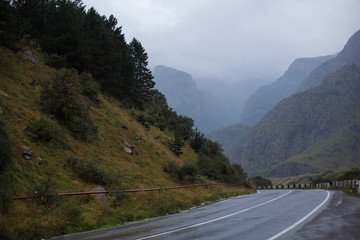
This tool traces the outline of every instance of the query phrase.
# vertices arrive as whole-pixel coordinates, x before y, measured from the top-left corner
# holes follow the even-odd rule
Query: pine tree
[[[0,44],[13,50],[13,51],[17,51],[18,49],[15,44],[20,38],[21,35],[23,24],[17,15],[16,9],[10,5],[10,1],[8,0],[0,0]]]
[[[196,128],[194,132],[194,136],[192,138],[190,143],[191,147],[196,151],[194,152],[198,152],[200,151],[202,147],[205,142],[205,138],[204,134],[203,134]]]
[[[140,100],[146,100],[150,94],[150,90],[155,86],[155,82],[153,80],[153,76],[151,72],[147,67],[148,63],[148,56],[141,44],[136,38],[133,38],[129,45],[131,53],[132,58],[134,62],[135,67],[134,76],[136,83],[136,89],[135,93],[137,94],[137,97],[140,97]]]
[[[184,141],[179,133],[175,132],[175,136],[174,140],[171,140],[169,146],[170,150],[171,150],[178,156],[182,154],[182,149],[184,145]]]

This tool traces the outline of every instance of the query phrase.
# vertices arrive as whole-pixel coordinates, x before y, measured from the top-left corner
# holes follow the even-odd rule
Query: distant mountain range
[[[297,93],[281,101],[254,126],[244,142],[231,154],[231,160],[241,164],[250,175],[261,175],[265,177],[283,177],[309,173],[314,173],[360,166],[360,67],[355,64],[360,64],[360,30],[350,38],[350,39],[342,51],[335,57],[321,64],[301,83],[300,90],[305,90]]]
[[[197,127],[204,133],[207,133],[239,122],[244,103],[247,97],[259,86],[264,83],[255,79],[234,83],[225,83],[218,80],[203,79],[195,81],[190,74],[167,66],[160,65],[155,67],[153,73],[156,84],[155,88],[164,93],[167,99],[169,106],[173,108],[177,113],[193,118]]]
[[[269,85],[261,86],[246,100],[245,104],[244,109],[241,116],[241,123],[248,124],[254,124],[261,120],[278,102],[296,92],[303,81],[308,77],[311,72],[321,64],[325,62],[334,57],[334,54],[329,56],[325,56],[312,58],[301,58],[297,59],[291,64],[286,72],[279,78],[274,82]]]
[[[219,114],[219,106],[225,109],[220,100],[216,102],[216,98],[210,101],[207,94],[208,90],[200,90],[189,74],[181,72],[182,76],[178,78],[171,75],[156,75],[159,71],[155,70],[156,81],[160,90],[167,96],[170,106],[180,113],[194,118],[196,122],[203,126],[208,137],[222,144],[225,152],[233,163],[240,163],[250,176],[260,175],[264,177],[282,177],[360,167],[360,30],[349,39],[343,50],[336,55],[313,58],[299,58],[294,61],[284,75],[271,84],[260,88],[247,100],[243,113],[242,121],[255,125],[238,124],[224,127],[221,117],[228,116],[224,113]],[[240,108],[241,102],[234,102],[229,104]],[[237,111],[233,111],[233,115],[239,116]],[[175,84],[170,81],[178,81],[183,82]],[[221,127],[219,131],[208,132]]]
[[[324,78],[329,74],[342,67],[347,65],[354,64],[360,65],[360,31],[358,31],[349,39],[346,45],[342,51],[338,55],[332,59],[322,64],[311,73],[302,83],[298,90],[300,91],[304,91],[310,88],[315,87],[321,84]]]

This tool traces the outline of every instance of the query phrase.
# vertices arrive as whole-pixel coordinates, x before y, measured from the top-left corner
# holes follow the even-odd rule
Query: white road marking
[[[242,213],[250,210],[267,204],[283,197],[293,192],[291,191],[287,192],[287,193],[265,202],[254,206],[249,208],[244,209],[224,216],[207,221],[192,225],[185,227],[180,228],[157,234],[137,239],[138,240],[142,240],[149,239],[161,236],[168,234],[173,233],[200,226],[217,221],[231,217],[240,213]]]
[[[336,204],[335,206],[338,207],[342,202],[342,200],[339,200]]]
[[[291,230],[303,222],[308,218],[320,208],[327,202],[330,197],[330,193],[329,191],[325,191],[327,192],[327,195],[324,201],[315,208],[304,217],[289,227],[285,229],[277,234],[267,239],[268,240],[273,240],[279,237],[287,232]]]
[[[229,201],[231,199],[224,199],[226,200],[222,200],[218,202],[211,204],[211,206],[212,206],[222,203]]]

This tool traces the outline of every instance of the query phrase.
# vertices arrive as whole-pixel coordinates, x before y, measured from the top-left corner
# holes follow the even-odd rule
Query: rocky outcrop
[[[321,84],[325,77],[330,73],[334,72],[344,66],[354,64],[360,65],[360,29],[350,38],[342,51],[334,58],[327,61],[321,65],[310,74],[303,82],[297,91],[304,91],[311,88],[315,87]]]
[[[138,155],[138,153],[139,152],[135,151],[135,147],[131,144],[125,140],[123,141],[124,143],[124,151],[129,154],[133,154]]]
[[[239,162],[249,174],[261,171],[275,165],[282,163],[289,158],[304,151],[310,146],[328,137],[333,133],[342,127],[351,122],[357,112],[360,111],[360,67],[354,65],[347,66],[328,76],[324,81],[322,85],[304,92],[293,95],[277,104],[253,129],[246,141],[236,152],[237,157],[236,162]]]
[[[311,72],[321,64],[325,62],[334,57],[333,55],[328,55],[330,56],[325,56],[313,58],[300,58],[295,60],[289,67],[287,71],[283,75],[270,85],[263,86],[259,88],[246,100],[243,112],[242,114],[241,123],[248,124],[254,124],[261,120],[261,118],[275,106],[278,102],[296,92],[299,87],[304,80],[308,77]]]
[[[104,201],[102,202],[106,201],[106,193],[102,193],[98,194],[92,194],[93,198],[97,200]],[[107,191],[103,188],[105,187],[97,187],[92,189],[91,188],[90,192],[102,192]]]
[[[39,63],[39,59],[37,55],[30,51],[25,51],[24,54],[25,58],[28,59],[35,64],[38,64]]]
[[[22,157],[27,160],[29,160],[33,157],[33,153],[31,149],[30,148],[26,146],[22,146],[21,149],[22,147]]]

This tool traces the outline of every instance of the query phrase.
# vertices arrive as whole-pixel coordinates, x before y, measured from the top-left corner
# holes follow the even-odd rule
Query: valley
[[[147,5],[123,2],[112,9],[119,10],[122,5],[129,7],[118,20],[113,14],[107,16],[80,0],[0,0],[0,239],[48,239],[56,236],[113,239],[118,237],[141,238],[207,238],[210,231],[213,239],[243,237],[248,239],[310,236],[313,226],[339,210],[358,209],[358,204],[335,191],[309,190],[256,190],[267,186],[282,185],[331,183],[335,181],[360,179],[360,30],[355,31],[341,49],[331,52],[322,49],[318,56],[300,55],[304,47],[314,43],[313,52],[322,42],[309,37],[298,41],[294,34],[292,41],[270,40],[263,46],[265,37],[252,38],[245,34],[233,39],[237,32],[232,30],[221,36],[215,33],[225,30],[223,26],[205,35],[201,44],[192,47],[191,42],[201,38],[191,28],[196,25],[198,30],[210,29],[201,18],[185,27],[193,13],[202,10],[205,3],[178,3],[175,11],[168,11],[174,3],[157,1]],[[135,34],[141,22],[125,20],[127,16],[145,17],[148,8],[165,18],[150,18],[138,37],[145,39],[141,43]],[[339,208],[334,199],[343,199],[353,205]],[[304,218],[303,212],[319,214],[311,219]],[[262,231],[255,231],[262,223],[271,224]],[[210,15],[227,17],[214,8]],[[342,234],[348,227],[353,231],[351,224],[337,230]],[[234,229],[234,222],[245,222],[243,226]],[[160,38],[169,33],[174,34],[170,40]],[[324,204],[329,204],[335,211],[326,211]],[[240,28],[239,33],[253,27],[248,25]],[[143,48],[150,45],[152,56]],[[282,217],[294,209],[298,209],[286,218]],[[280,77],[271,77],[281,69]],[[143,9],[136,14],[130,12],[134,9]],[[282,31],[290,36],[292,31],[288,29]],[[355,196],[352,189],[342,189]],[[283,67],[284,58],[288,63],[287,69]],[[186,4],[194,7],[189,13]],[[150,42],[145,33],[152,33]],[[207,45],[215,39],[215,46]],[[236,52],[239,46],[243,47],[241,52]],[[264,33],[264,29],[252,32]]]

